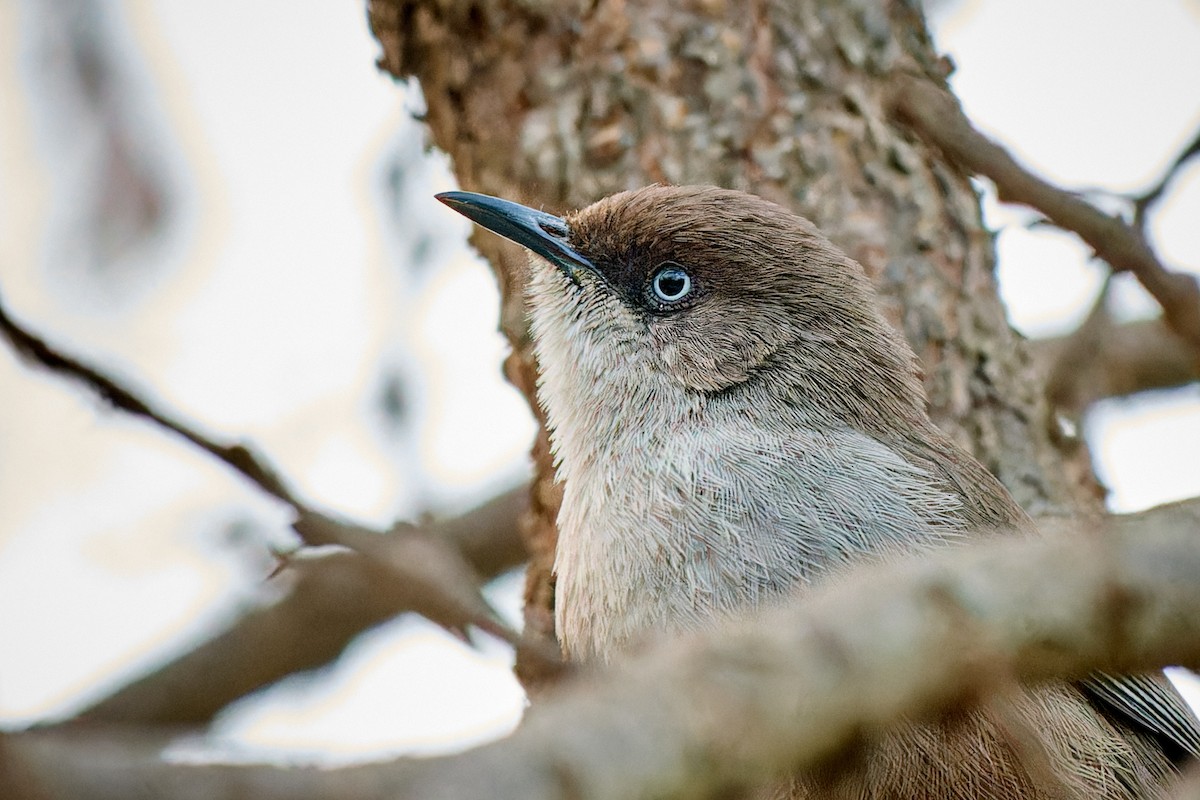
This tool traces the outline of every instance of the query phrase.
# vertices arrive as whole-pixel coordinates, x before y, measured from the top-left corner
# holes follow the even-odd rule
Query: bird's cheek
[[[760,330],[747,322],[748,314],[734,312],[725,308],[713,310],[696,308],[683,315],[658,321],[650,327],[649,333],[654,342],[657,355],[656,364],[672,381],[691,391],[716,392],[746,381],[754,371],[768,359],[781,340],[773,330]]]
[[[661,347],[660,352],[660,358],[667,371],[672,371],[678,368],[679,364],[679,349],[677,345],[673,343],[669,343]]]
[[[683,338],[661,344],[658,349],[660,369],[675,382],[690,390],[707,392],[718,391],[745,380],[748,375],[748,369],[743,358],[739,357],[733,342],[721,338],[702,340]]]

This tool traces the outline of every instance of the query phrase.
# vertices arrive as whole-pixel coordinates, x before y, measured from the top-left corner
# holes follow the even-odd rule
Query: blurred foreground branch
[[[523,726],[507,739],[452,757],[391,762],[337,770],[285,769],[262,766],[180,766],[146,757],[111,733],[106,739],[24,734],[10,742],[50,796],[96,800],[134,797],[277,798],[557,798],[718,797],[794,770],[819,767],[900,719],[919,719],[957,711],[1018,680],[1074,679],[1097,670],[1131,673],[1173,664],[1200,665],[1200,499],[1091,525],[1057,522],[1057,533],[1033,539],[992,539],[889,565],[861,567],[807,597],[715,631],[663,643],[607,672],[565,686],[530,712]]]

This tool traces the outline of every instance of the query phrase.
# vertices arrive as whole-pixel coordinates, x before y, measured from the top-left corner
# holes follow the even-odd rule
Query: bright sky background
[[[466,223],[431,200],[451,183],[443,158],[420,155],[421,133],[408,114],[420,101],[376,71],[362,2],[125,1],[117,35],[135,76],[161,103],[146,113],[183,188],[183,212],[162,240],[124,266],[140,280],[102,282],[78,268],[51,239],[70,167],[50,151],[28,43],[37,30],[36,0],[0,0],[0,291],[18,317],[153,393],[216,433],[249,437],[274,458],[311,499],[375,523],[432,503],[457,508],[522,479],[533,428],[522,400],[501,378],[494,283],[465,245]],[[283,542],[286,514],[197,453],[145,426],[103,411],[58,380],[31,372],[0,352],[0,642],[0,725],[13,726],[71,712],[219,628],[249,601],[270,593],[263,542]],[[1069,186],[1132,192],[1152,183],[1200,122],[1200,9],[1184,0],[979,0],[948,4],[935,20],[939,40],[959,65],[954,84],[972,118],[1044,174]],[[227,712],[204,747],[210,753],[342,760],[398,752],[437,752],[506,732],[523,707],[506,648],[491,643],[471,652],[419,620],[403,619],[362,638],[325,676],[291,680]],[[1131,510],[1200,493],[1200,388],[1196,386],[1099,407],[1086,426],[1116,509]],[[988,202],[989,223],[1004,230],[999,240],[1002,286],[1014,325],[1030,336],[1067,331],[1087,310],[1104,273],[1068,235],[1024,228],[1031,215]],[[1172,265],[1200,266],[1200,162],[1180,176],[1153,221],[1154,244]],[[413,381],[409,424],[388,434],[371,407],[384,365],[394,366]],[[1128,283],[1117,292],[1121,315],[1145,315],[1154,308]],[[389,201],[383,176],[397,153],[409,154],[399,195]],[[419,269],[409,262],[409,243],[421,233],[433,238],[433,263]],[[516,620],[517,580],[511,577],[492,593]]]

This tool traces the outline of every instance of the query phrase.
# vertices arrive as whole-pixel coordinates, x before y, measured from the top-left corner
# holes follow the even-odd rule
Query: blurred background
[[[426,146],[420,92],[379,74],[362,1],[0,0],[0,295],[17,319],[183,414],[211,434],[254,441],[315,504],[378,525],[429,511],[455,513],[525,480],[534,426],[524,401],[501,377],[496,288],[489,270],[466,245],[467,223],[432,200],[454,184],[445,157]],[[221,629],[246,606],[272,597],[273,549],[292,547],[288,512],[193,448],[103,407],[72,385],[24,366],[0,347],[0,728],[13,728],[68,715]],[[1200,3],[1188,0],[942,0],[927,5],[937,40],[958,66],[952,81],[970,117],[1036,171],[1112,210],[1155,183],[1200,127]],[[357,640],[332,669],[283,682],[226,710],[205,740],[178,744],[177,757],[349,761],[390,754],[443,752],[503,734],[514,726],[525,703],[506,647],[481,636],[472,649],[418,618],[402,617]],[[1129,511],[1200,494],[1200,385],[1098,403],[1083,426],[1113,511]],[[1033,212],[1000,206],[987,195],[988,224],[999,231],[999,277],[1012,324],[1031,339],[1068,333],[1087,315],[1107,273],[1072,236],[1036,224]],[[1200,269],[1200,158],[1178,173],[1149,219],[1148,232],[1166,264]],[[1110,297],[1118,320],[1154,316],[1158,308],[1131,279],[1119,278]],[[488,596],[519,625],[520,575],[508,575],[489,586]]]

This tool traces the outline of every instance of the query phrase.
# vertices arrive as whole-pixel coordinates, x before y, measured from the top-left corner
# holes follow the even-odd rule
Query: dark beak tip
[[[529,249],[536,254],[553,262],[570,276],[579,268],[594,269],[590,261],[572,249],[566,240],[570,229],[561,218],[520,204],[483,194],[459,191],[436,193],[435,198],[448,207],[486,229]]]
[[[461,192],[450,191],[435,194],[435,198],[443,204],[451,208],[462,205]]]

